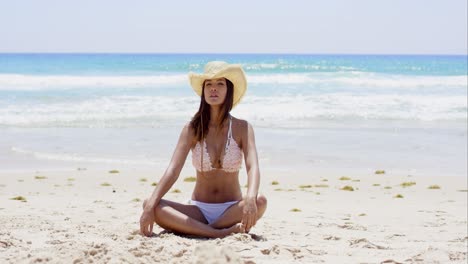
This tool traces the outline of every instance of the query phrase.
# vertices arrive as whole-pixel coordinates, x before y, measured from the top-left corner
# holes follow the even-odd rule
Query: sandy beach
[[[250,234],[235,234],[222,239],[205,239],[180,236],[163,230],[155,225],[154,236],[149,238],[139,235],[139,222],[142,200],[150,194],[163,171],[140,171],[132,169],[101,170],[97,169],[78,168],[74,170],[54,171],[40,171],[1,173],[0,198],[0,258],[2,263],[205,263],[467,263],[467,181],[465,177],[428,177],[392,174],[391,170],[381,174],[371,173],[364,175],[321,175],[306,172],[287,175],[264,170],[260,191],[269,198],[269,205],[263,219],[252,229]],[[184,180],[194,175],[184,173],[166,197],[182,203],[190,197],[194,183]]]

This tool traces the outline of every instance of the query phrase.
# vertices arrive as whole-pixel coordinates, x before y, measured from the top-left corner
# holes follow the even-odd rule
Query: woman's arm
[[[189,123],[183,129],[181,133],[175,150],[169,165],[160,181],[157,186],[154,190],[151,196],[147,201],[146,205],[144,209],[145,212],[153,212],[155,206],[159,203],[161,199],[169,190],[177,180],[181,171],[183,167],[188,154],[191,148],[193,136],[192,135]]]
[[[244,144],[244,151],[245,161],[248,178],[248,188],[246,196],[248,198],[252,198],[256,199],[258,192],[260,180],[260,175],[257,152],[253,127],[247,122],[247,127],[246,144]]]
[[[192,137],[189,124],[187,124],[181,132],[177,145],[169,165],[159,183],[153,192],[151,196],[147,201],[140,219],[140,232],[147,236],[151,236],[155,219],[154,209],[159,203],[161,199],[173,185],[179,176],[181,169],[182,169],[189,151],[190,151],[192,143]]]
[[[244,136],[246,144],[243,144],[243,148],[244,152],[246,168],[248,177],[248,188],[247,193],[244,199],[245,204],[243,209],[243,213],[242,222],[247,232],[256,224],[257,218],[257,198],[260,181],[260,173],[259,169],[258,158],[253,127],[247,123],[247,134]]]

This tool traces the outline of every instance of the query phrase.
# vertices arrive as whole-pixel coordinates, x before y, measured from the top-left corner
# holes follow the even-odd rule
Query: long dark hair
[[[194,132],[195,137],[198,142],[202,141],[206,136],[208,132],[209,128],[209,123],[211,119],[210,112],[210,105],[206,101],[204,95],[204,90],[205,82],[203,82],[202,87],[202,91],[200,104],[198,112],[193,116],[190,125]],[[228,117],[233,105],[233,99],[234,87],[233,83],[229,80],[225,78],[226,81],[227,91],[225,99],[221,107],[221,113],[219,120],[216,122],[218,126],[221,126]]]

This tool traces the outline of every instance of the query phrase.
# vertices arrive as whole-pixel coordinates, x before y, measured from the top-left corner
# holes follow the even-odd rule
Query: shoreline
[[[412,128],[393,127],[390,123],[385,127],[378,127],[379,124],[367,123],[368,127],[352,126],[346,129],[342,126],[301,129],[287,129],[255,127],[255,134],[261,170],[267,169],[268,173],[277,171],[294,173],[313,172],[329,174],[355,172],[363,174],[369,174],[382,169],[396,174],[442,176],[466,176],[467,142],[466,126],[456,124],[452,127],[419,127],[419,123]],[[129,168],[153,170],[164,168],[168,165],[180,132],[179,127],[159,128],[113,128],[54,128],[32,129],[28,128],[0,129],[2,136],[0,140],[0,162],[3,166],[0,171],[31,170],[52,170],[66,168],[73,169],[84,167],[96,169],[107,168]],[[184,170],[191,171],[191,154],[188,154]]]

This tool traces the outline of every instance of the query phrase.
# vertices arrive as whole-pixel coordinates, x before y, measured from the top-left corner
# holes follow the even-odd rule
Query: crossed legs
[[[228,208],[221,217],[211,224],[208,224],[205,218],[196,205],[187,205],[162,199],[158,205],[154,208],[155,221],[158,225],[165,229],[171,230],[175,232],[191,235],[214,238],[223,237],[233,233],[244,233],[245,229],[241,223],[244,201],[242,200]],[[264,195],[259,195],[257,198],[257,220],[261,218],[266,209],[267,201]],[[143,208],[146,205],[146,199],[143,204]]]

